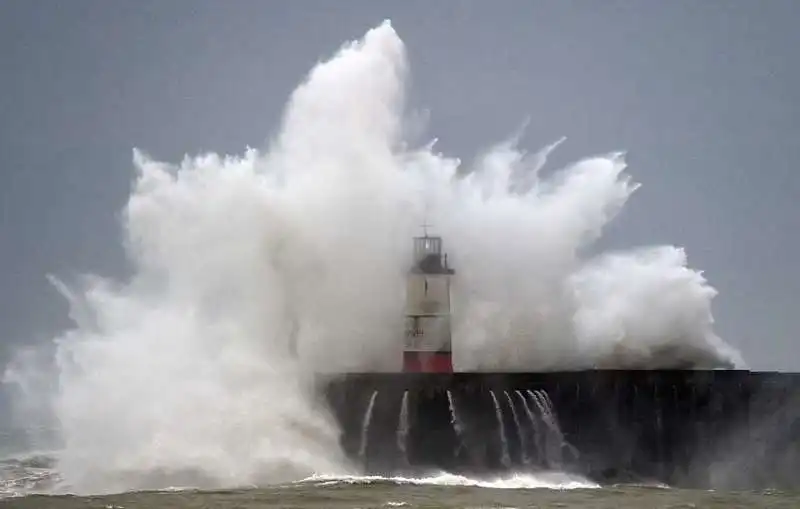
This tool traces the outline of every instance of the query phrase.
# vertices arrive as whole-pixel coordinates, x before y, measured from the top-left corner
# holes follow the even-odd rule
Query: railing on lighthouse
[[[414,238],[413,264],[407,279],[406,304],[406,330],[403,357],[403,372],[448,373],[453,372],[452,357],[451,324],[451,278],[456,272],[448,266],[447,256],[442,249],[442,238],[438,236],[429,236],[426,231],[423,236]]]

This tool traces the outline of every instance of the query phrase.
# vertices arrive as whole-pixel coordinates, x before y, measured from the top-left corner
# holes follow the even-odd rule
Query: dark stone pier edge
[[[601,484],[623,482],[654,482],[683,487],[747,489],[771,487],[788,488],[800,486],[798,399],[800,392],[800,373],[755,372],[734,370],[590,370],[573,372],[413,374],[409,373],[351,373],[321,382],[323,394],[342,431],[341,444],[348,456],[370,473],[417,473],[437,471],[483,475],[548,468],[581,474]],[[558,465],[525,464],[520,437],[503,393],[543,390],[549,395],[566,442],[572,445]],[[408,430],[405,455],[400,452],[397,434],[403,392],[408,391]],[[502,464],[498,422],[490,391],[500,398],[510,463]],[[459,439],[452,422],[446,391],[450,391],[464,431]],[[363,431],[364,417],[373,393],[377,392],[365,441]]]

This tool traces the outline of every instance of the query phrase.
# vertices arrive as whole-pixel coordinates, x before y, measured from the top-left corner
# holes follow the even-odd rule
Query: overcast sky
[[[528,116],[531,120],[523,144],[533,150],[564,136],[568,139],[551,160],[557,166],[593,153],[628,150],[631,175],[643,185],[607,233],[601,247],[628,247],[657,242],[685,246],[691,266],[700,268],[720,292],[714,306],[718,334],[741,349],[753,369],[800,370],[798,346],[800,277],[800,208],[795,201],[800,195],[800,71],[798,63],[800,3],[795,0],[607,1],[428,2],[424,1],[273,2],[259,1],[60,1],[4,0],[0,8],[0,363],[14,344],[46,340],[68,324],[65,304],[44,278],[48,271],[67,278],[88,271],[114,276],[125,272],[117,213],[126,201],[133,176],[132,149],[137,146],[159,159],[173,161],[202,150],[240,154],[246,145],[261,146],[276,128],[288,94],[314,64],[388,17],[407,46],[411,65],[411,107],[431,109],[430,133],[439,137],[441,151],[464,158],[512,133]]]

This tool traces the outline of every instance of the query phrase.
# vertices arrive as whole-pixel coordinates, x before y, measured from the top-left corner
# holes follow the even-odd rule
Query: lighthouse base
[[[453,373],[452,354],[449,352],[432,352],[410,351],[403,352],[403,372],[408,373]]]
[[[701,488],[800,488],[800,376],[795,374],[755,373],[744,371],[586,371],[557,373],[349,374],[325,386],[326,397],[342,430],[341,445],[351,459],[370,473],[401,473],[441,471],[479,475],[555,470],[576,473],[600,483],[642,482]]]

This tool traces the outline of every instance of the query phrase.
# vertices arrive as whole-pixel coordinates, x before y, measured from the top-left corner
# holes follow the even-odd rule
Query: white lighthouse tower
[[[456,272],[448,266],[447,255],[442,252],[442,237],[428,235],[426,231],[423,237],[414,237],[414,255],[413,264],[407,279],[406,306],[406,331],[403,355],[403,372],[452,373],[451,308],[451,278]]]

